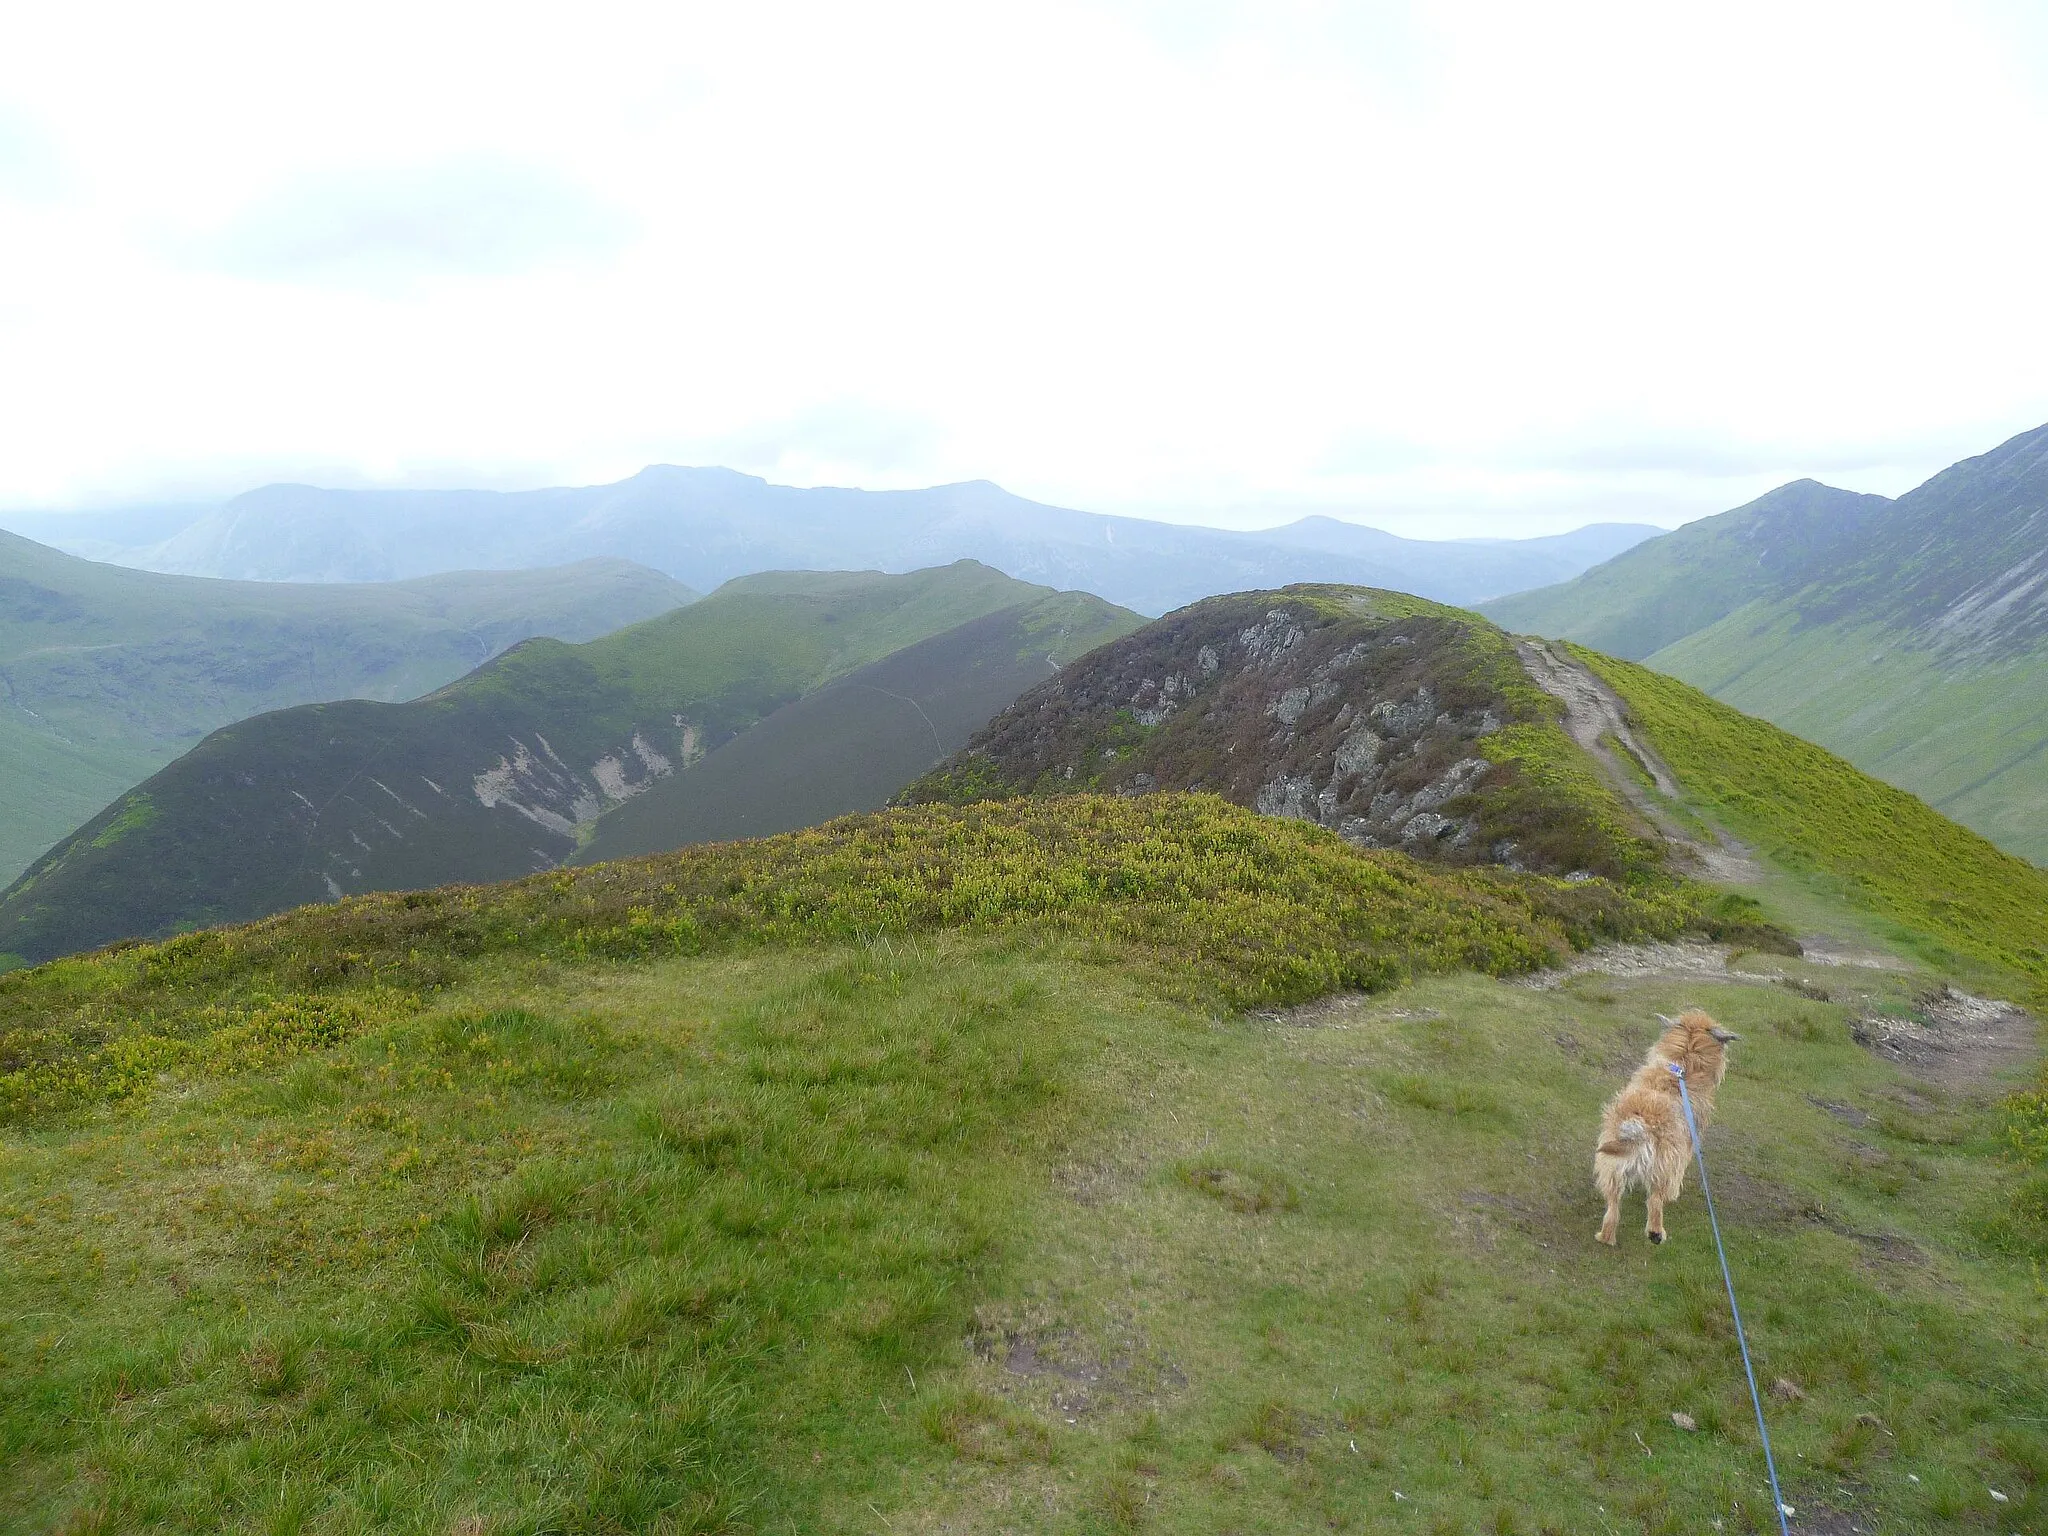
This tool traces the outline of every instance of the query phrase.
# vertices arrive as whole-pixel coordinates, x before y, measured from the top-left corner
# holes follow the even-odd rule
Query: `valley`
[[[542,634],[577,642],[686,604],[696,593],[658,572],[617,559],[526,571],[454,573],[386,584],[306,586],[158,575],[79,559],[0,532],[0,785],[6,804],[0,819],[0,881],[11,881],[37,856],[219,727],[267,711],[320,700],[406,700],[451,681],[519,641]]]
[[[603,831],[605,814],[645,797],[618,838],[714,835],[800,826],[845,810],[873,808],[1023,684],[1138,620],[1083,594],[1054,594],[966,562],[902,577],[863,573],[769,573],[729,582],[710,598],[582,645],[532,639],[450,685],[405,704],[346,701],[275,711],[225,727],[101,812],[36,862],[0,899],[0,952],[34,960],[114,941],[251,918],[356,892],[505,879],[570,860]],[[954,738],[936,738],[860,701],[849,719],[830,694],[779,720],[776,712],[910,645],[951,635],[926,657],[925,681],[886,674],[901,687],[923,688]],[[783,771],[779,790],[756,763],[727,755],[760,724]],[[1006,613],[992,628],[961,628]]]

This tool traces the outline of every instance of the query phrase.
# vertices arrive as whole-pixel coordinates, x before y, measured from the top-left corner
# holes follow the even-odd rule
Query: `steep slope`
[[[1651,665],[1822,744],[2035,862],[2048,861],[2048,426],[1952,467],[1890,504],[1811,486],[1789,487],[1746,508],[1654,540],[1562,586],[1485,605],[1487,612],[1512,629],[1562,636]]]
[[[1013,794],[1200,789],[1262,812],[1314,821],[1360,847],[1397,847],[1429,861],[1623,877],[1658,863],[1662,845],[1559,728],[1560,705],[1531,681],[1506,634],[1475,615],[1395,593],[1314,585],[1214,599],[1178,611],[1095,653],[1019,698],[946,763],[904,792],[906,802],[959,801]]]
[[[155,574],[82,560],[0,532],[0,875],[3,882],[130,787],[222,725],[264,711],[327,698],[406,699],[442,685],[522,639],[543,634],[578,642],[691,601],[693,592],[647,567],[608,558],[545,571],[454,573],[398,583],[312,586],[211,580]]]
[[[1084,593],[1060,593],[985,616],[895,652],[781,708],[712,752],[688,772],[668,777],[601,817],[574,863],[666,851],[693,843],[772,834],[816,824],[841,814],[878,809],[905,785],[957,748],[1018,695],[1075,658],[1139,626],[1139,617]]]
[[[254,916],[355,891],[501,879],[559,863],[574,852],[606,807],[624,803],[823,682],[969,619],[1048,595],[983,567],[967,564],[905,576],[783,573],[744,579],[689,607],[581,646],[530,640],[447,688],[406,704],[339,702],[273,712],[224,728],[104,811],[34,864],[0,901],[0,949],[38,958],[120,938]]]
[[[129,548],[122,558],[157,569],[227,576],[304,580],[384,579],[457,567],[511,568],[603,554],[629,555],[706,591],[737,575],[767,569],[916,569],[972,558],[1034,583],[1090,591],[1143,613],[1159,613],[1204,596],[1314,578],[1357,581],[1463,603],[1567,577],[1656,529],[1610,525],[1552,538],[1507,542],[1410,540],[1320,517],[1266,533],[1241,533],[1087,513],[1030,502],[985,481],[903,491],[784,487],[725,469],[654,466],[617,484],[511,493],[476,491],[354,491],[276,484],[240,496],[157,544]],[[80,525],[97,553],[117,518]],[[31,524],[44,537],[62,539],[62,519],[47,516]]]
[[[1648,668],[1575,647],[1576,654],[1618,693],[1636,725],[1669,763],[1695,802],[1751,841],[1779,868],[1824,881],[1842,900],[1886,925],[1896,941],[1916,947],[1936,966],[1981,966],[1999,987],[2014,988],[2035,1004],[2048,1004],[2048,873],[2014,856],[1902,791],[1872,778],[1839,757]]]

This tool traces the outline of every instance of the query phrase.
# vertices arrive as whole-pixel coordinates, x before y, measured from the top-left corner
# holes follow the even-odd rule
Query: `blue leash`
[[[1770,1439],[1736,1298],[1735,1290],[1710,1191],[1702,1141],[1693,1112],[1682,1064],[1668,1062],[1668,1068],[1677,1079],[1699,1169],[1702,1194],[1709,1213],[1710,1221],[1766,1460],[1774,1506],[1782,1536],[1789,1536],[1785,1505],[1780,1491]]]

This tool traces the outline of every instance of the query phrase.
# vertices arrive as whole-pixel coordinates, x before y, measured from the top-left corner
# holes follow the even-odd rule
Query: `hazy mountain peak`
[[[906,491],[782,486],[726,467],[655,464],[614,484],[519,491],[334,489],[284,482],[246,492],[147,545],[111,550],[102,529],[91,555],[154,570],[261,580],[334,581],[391,580],[457,569],[517,569],[605,555],[633,559],[703,591],[750,572],[788,569],[909,571],[973,557],[1020,579],[1093,592],[1141,612],[1158,613],[1216,594],[1318,579],[1403,589],[1440,601],[1469,603],[1574,574],[1657,529],[1610,526],[1542,539],[1506,541],[1415,540],[1317,513],[1279,529],[1245,532],[1080,511],[1034,502],[983,478]]]

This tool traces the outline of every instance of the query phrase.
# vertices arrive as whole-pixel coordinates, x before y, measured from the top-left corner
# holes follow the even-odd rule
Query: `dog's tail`
[[[1641,1150],[1649,1138],[1649,1132],[1643,1121],[1635,1116],[1623,1120],[1617,1127],[1615,1137],[1599,1146],[1597,1150],[1600,1154],[1620,1158],[1629,1158]]]

